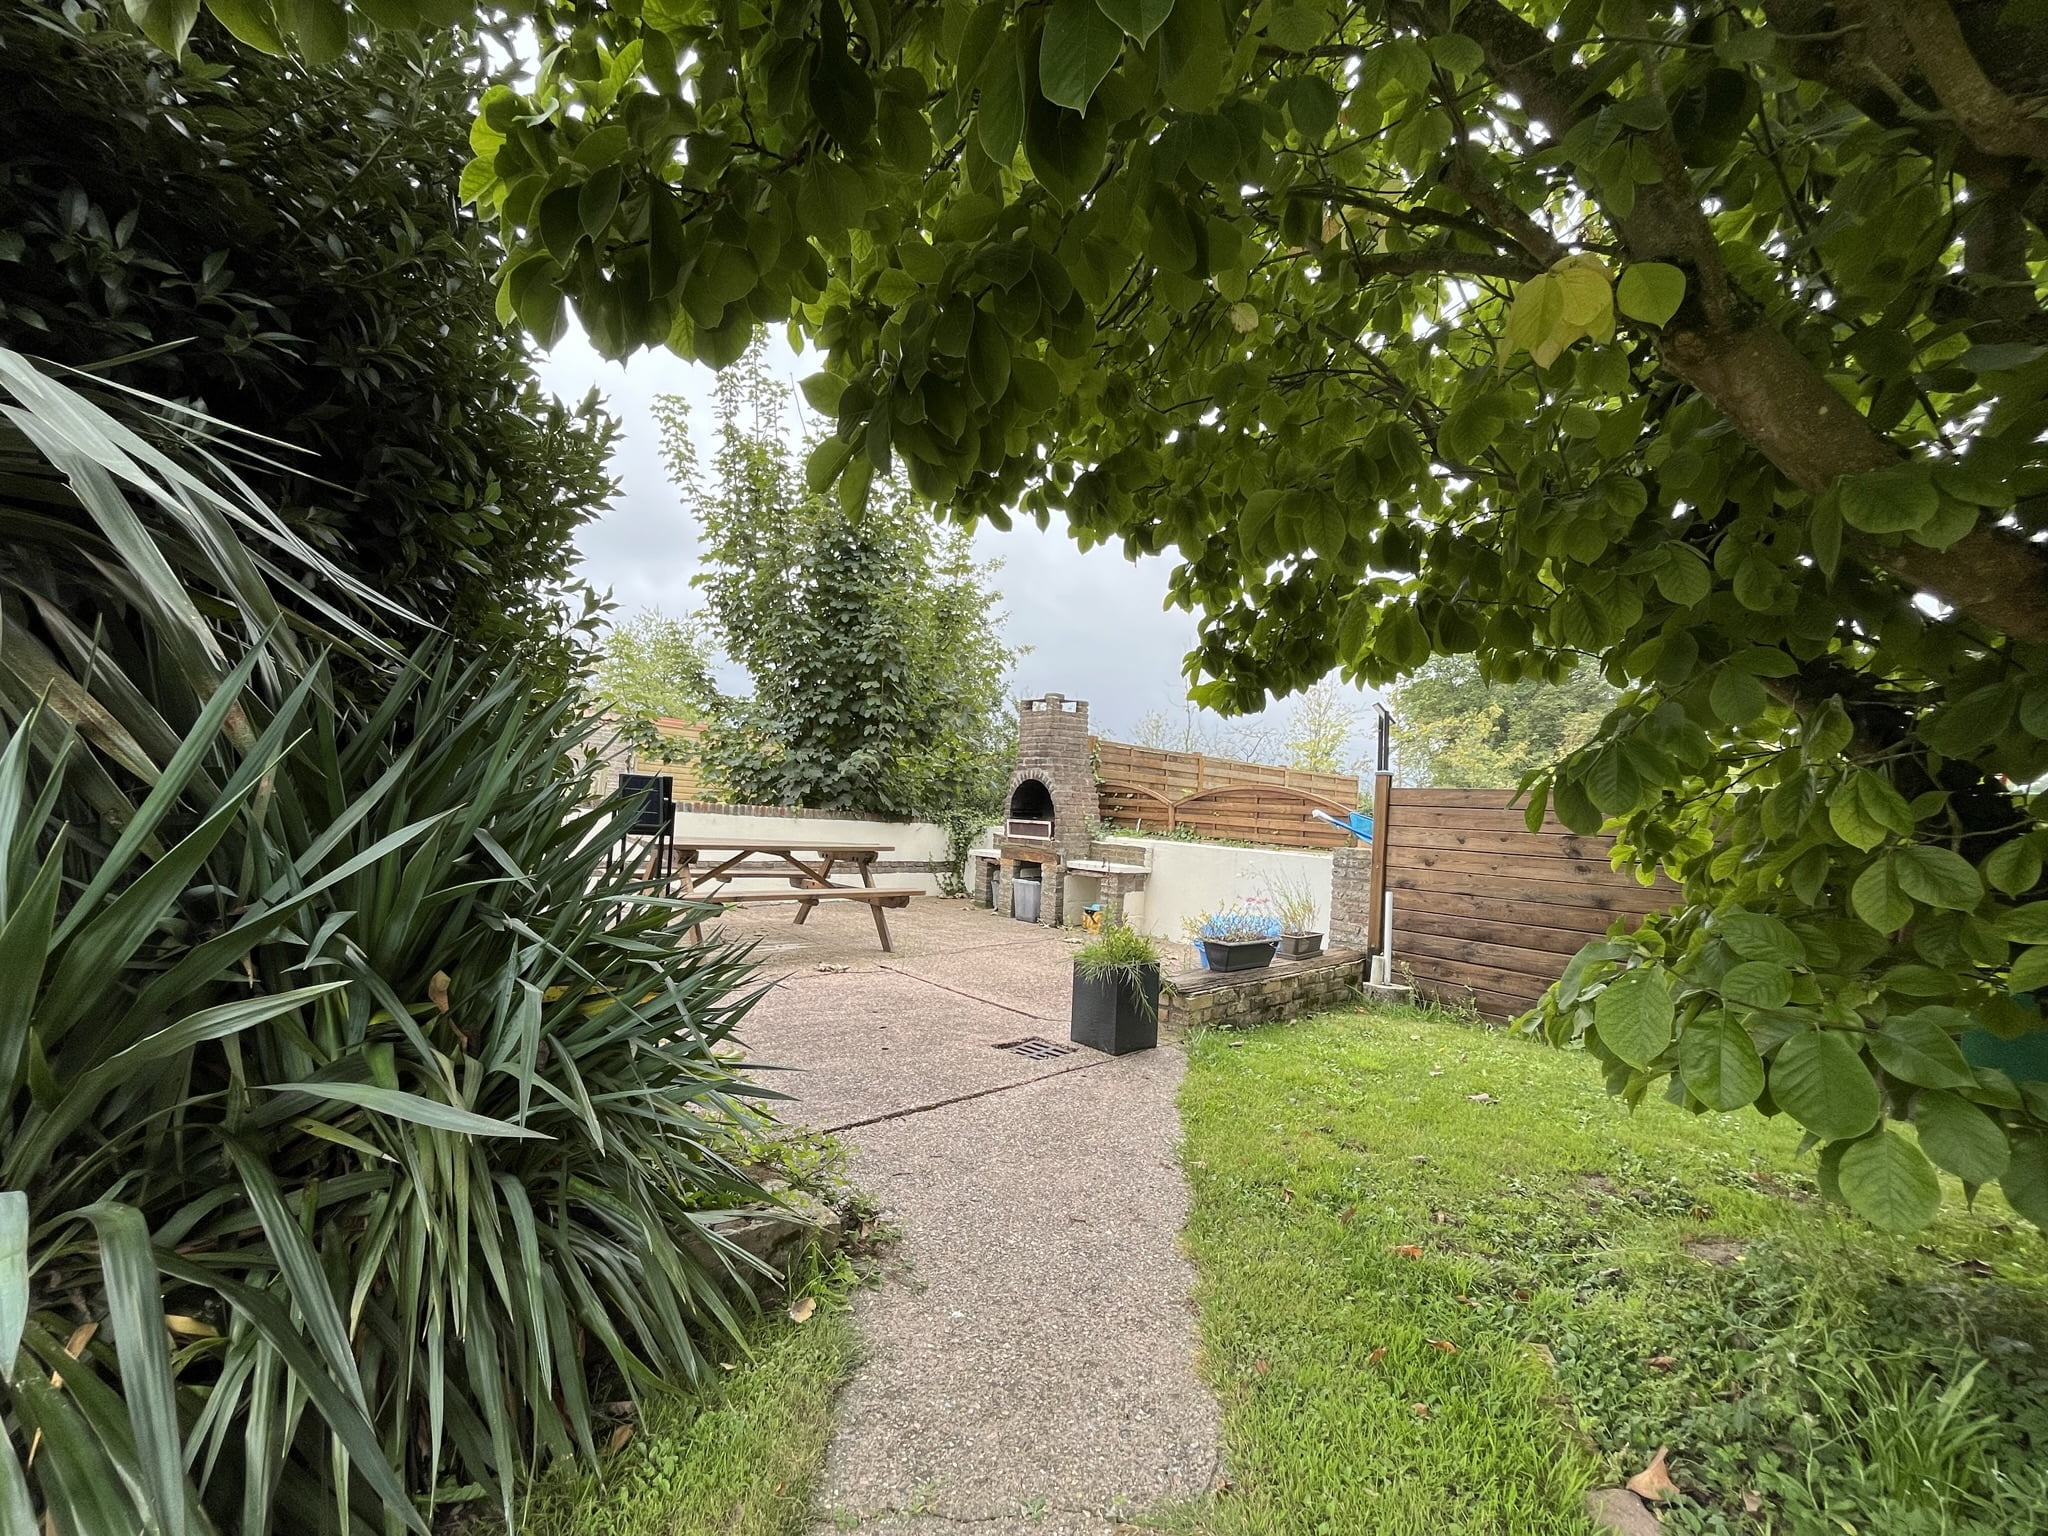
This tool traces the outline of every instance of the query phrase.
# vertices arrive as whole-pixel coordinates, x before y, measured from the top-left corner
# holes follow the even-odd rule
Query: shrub
[[[607,859],[622,811],[586,806],[573,698],[543,699],[511,667],[455,661],[446,642],[383,670],[382,695],[353,703],[277,621],[283,562],[301,561],[322,592],[350,590],[254,500],[216,488],[206,462],[0,354],[0,379],[19,402],[0,437],[0,526],[33,532],[0,568],[0,601],[40,622],[0,625],[0,1183],[0,1354],[7,1363],[0,1522],[32,1530],[37,1506],[69,1533],[424,1528],[441,1492],[480,1487],[506,1506],[522,1471],[551,1455],[593,1451],[591,1385],[636,1398],[701,1375],[700,1336],[738,1327],[723,1288],[742,1262],[705,1229],[721,1210],[765,1198],[735,1156],[749,1109],[726,1042],[750,1002],[736,951],[678,942],[694,908],[646,892]]]
[[[1151,938],[1123,923],[1107,925],[1099,936],[1075,952],[1073,962],[1077,974],[1089,981],[1107,980],[1127,985],[1136,985],[1145,967],[1158,965],[1161,955]]]

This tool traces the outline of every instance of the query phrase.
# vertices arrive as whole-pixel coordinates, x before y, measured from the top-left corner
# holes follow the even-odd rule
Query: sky
[[[1163,607],[1170,564],[1157,556],[1131,561],[1114,545],[1082,552],[1058,523],[1043,532],[1026,519],[1004,533],[983,525],[973,538],[979,558],[1002,563],[993,581],[1000,594],[1005,641],[1023,650],[1014,674],[1014,693],[1025,698],[1055,692],[1089,701],[1094,730],[1112,739],[1127,738],[1146,714],[1160,711],[1178,720],[1186,706],[1182,659],[1197,639],[1195,615]],[[689,581],[699,566],[698,544],[689,510],[670,486],[661,462],[653,406],[659,395],[684,395],[705,422],[711,419],[714,377],[710,369],[663,351],[641,352],[623,365],[603,360],[573,325],[542,362],[544,385],[573,403],[595,386],[623,427],[612,466],[622,488],[612,510],[582,529],[577,539],[585,578],[611,593],[623,614],[650,607],[676,614],[697,604]],[[792,384],[813,369],[771,333],[768,365]],[[1371,695],[1355,694],[1359,719],[1350,756],[1364,755]],[[1268,713],[1284,720],[1289,707],[1283,704]]]

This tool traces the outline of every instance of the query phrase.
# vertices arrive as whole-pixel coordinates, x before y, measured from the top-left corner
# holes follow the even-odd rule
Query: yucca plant
[[[226,517],[212,467],[143,437],[103,406],[36,374],[25,388],[1,366],[19,438],[0,447],[0,516],[81,524],[82,560],[44,529],[45,556],[0,569],[0,646],[15,684],[0,706],[0,1359],[8,1360],[0,1531],[77,1533],[426,1529],[439,1496],[487,1491],[508,1511],[521,1472],[547,1455],[594,1450],[592,1381],[629,1397],[694,1378],[704,1338],[734,1326],[725,1287],[743,1266],[707,1229],[726,1209],[766,1198],[739,1165],[751,1096],[725,1043],[748,1005],[742,954],[678,941],[694,912],[642,888],[607,858],[624,811],[587,805],[574,700],[535,698],[520,681],[429,647],[396,666],[383,695],[355,704],[284,634],[346,616],[315,589],[317,561],[288,583],[226,545],[254,525]],[[7,448],[33,443],[59,472],[7,478]],[[251,610],[228,578],[246,562],[274,601]],[[26,703],[20,665],[35,645],[51,675]]]

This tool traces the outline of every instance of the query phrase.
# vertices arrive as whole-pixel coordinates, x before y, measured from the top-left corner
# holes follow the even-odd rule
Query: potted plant
[[[1151,939],[1118,922],[1074,954],[1070,1039],[1112,1056],[1154,1048],[1157,1043],[1157,1010],[1160,981],[1160,954]]]
[[[1271,904],[1280,921],[1279,954],[1291,959],[1305,959],[1320,955],[1323,947],[1323,934],[1314,927],[1318,910],[1317,900],[1306,879],[1296,876],[1275,879],[1271,896]]]
[[[1265,903],[1245,903],[1205,913],[1188,924],[1204,967],[1223,972],[1253,969],[1269,965],[1278,947],[1281,929],[1280,919],[1261,909]]]

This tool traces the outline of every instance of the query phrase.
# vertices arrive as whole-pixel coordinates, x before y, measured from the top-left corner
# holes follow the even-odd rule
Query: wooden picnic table
[[[876,888],[871,867],[882,853],[893,851],[891,845],[803,843],[784,839],[744,843],[701,844],[677,847],[678,867],[683,893],[734,906],[786,900],[799,904],[794,923],[803,925],[813,908],[823,899],[852,900],[866,905],[871,911],[883,951],[893,954],[893,945],[883,908],[905,907],[915,891]],[[734,880],[763,878],[787,881],[791,891],[760,890],[732,891],[725,889]],[[838,884],[832,878],[835,868],[843,863],[859,873],[861,886]],[[748,860],[767,859],[767,867],[747,868]]]

